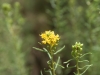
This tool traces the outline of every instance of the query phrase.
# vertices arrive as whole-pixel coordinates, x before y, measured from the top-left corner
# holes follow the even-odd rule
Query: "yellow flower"
[[[48,44],[53,47],[53,46],[57,45],[57,44],[59,40],[60,39],[58,33],[56,36],[54,32],[55,31],[49,31],[51,30],[47,31],[46,31],[40,35],[42,39],[42,44]]]

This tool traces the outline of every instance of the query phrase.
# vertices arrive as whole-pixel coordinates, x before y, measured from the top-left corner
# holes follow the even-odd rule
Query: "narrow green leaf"
[[[52,75],[52,73],[50,69],[49,71],[50,75]]]
[[[50,59],[52,59],[50,54],[46,48],[43,48],[45,52],[47,52],[48,55]]]
[[[59,55],[57,62],[55,66],[55,70],[56,70],[60,60],[60,56]]]
[[[45,72],[49,72],[50,74],[51,75],[52,75],[52,73],[50,69],[46,71],[45,69]]]
[[[75,60],[73,59],[71,59],[63,63],[67,63],[71,61],[71,60]]]
[[[74,71],[73,73],[76,75],[77,75]]]
[[[80,58],[81,58],[88,54],[93,54],[91,53],[87,53],[83,54]]]
[[[93,66],[91,65],[86,65],[83,67],[78,69],[81,69],[79,70],[86,68],[84,67]]]
[[[41,73],[41,75],[43,75],[42,71],[40,71]]]
[[[42,49],[46,52],[47,52],[49,51],[45,48]]]
[[[83,73],[80,74],[83,75],[88,69],[88,68],[92,66],[93,65],[88,65],[87,67],[83,72]]]
[[[46,62],[48,63],[46,64],[50,64],[50,60]]]
[[[85,60],[81,61],[77,61],[80,62],[86,62],[84,61],[89,62],[88,60]]]
[[[43,50],[39,48],[33,47],[35,49],[39,51],[43,51],[44,52]]]
[[[68,69],[69,63],[65,66],[67,66]]]
[[[39,41],[38,43],[41,45],[42,45]]]
[[[60,68],[66,68],[64,67],[63,66],[58,64],[58,66],[62,67]]]
[[[66,68],[72,68],[76,67],[76,65],[74,66],[69,67],[69,62],[66,66],[68,67]]]
[[[54,54],[56,54],[62,51],[65,47],[64,45],[63,47],[56,51]]]

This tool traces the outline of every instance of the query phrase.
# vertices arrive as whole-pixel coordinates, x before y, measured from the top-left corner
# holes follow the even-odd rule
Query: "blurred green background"
[[[59,56],[60,54],[61,58],[61,63],[63,66],[67,66],[66,65],[62,63],[66,61],[71,58],[72,58],[71,54],[72,46],[76,41],[84,44],[83,53],[90,52],[92,53],[92,55],[88,55],[83,58],[91,61],[88,63],[93,64],[84,75],[100,75],[100,53],[100,34],[99,36],[100,30],[100,0],[0,0],[0,75],[40,75],[40,71],[42,70],[44,75],[48,75],[48,74],[44,72],[44,68],[48,69],[47,62],[46,62],[49,58],[46,54],[35,50],[31,47],[36,47],[43,48],[37,43],[41,41],[39,34],[47,30],[52,30],[56,32],[56,33],[60,35],[61,39],[60,38],[59,48],[65,45],[66,47],[62,52],[57,55]],[[75,68],[69,69],[64,69],[58,68],[57,72],[57,75],[74,75],[73,72],[76,72]],[[75,61],[71,61],[69,66],[75,65]]]

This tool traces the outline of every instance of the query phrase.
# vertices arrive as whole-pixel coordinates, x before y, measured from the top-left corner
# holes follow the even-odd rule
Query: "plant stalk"
[[[79,61],[77,58],[76,62],[77,74],[78,75],[80,75],[79,68],[78,60]]]
[[[51,62],[51,69],[52,75],[57,75],[55,74],[54,63],[54,55],[52,50],[52,46],[50,49],[51,59],[52,57]]]

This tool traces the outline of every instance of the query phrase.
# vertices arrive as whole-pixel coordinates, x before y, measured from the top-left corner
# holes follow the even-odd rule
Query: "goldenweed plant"
[[[82,49],[83,46],[84,45],[79,42],[76,42],[75,45],[72,45],[72,50],[71,54],[73,57],[73,59],[71,59],[66,62],[63,63],[68,63],[67,66],[68,68],[69,66],[69,61],[74,60],[76,61],[76,65],[72,67],[69,68],[77,67],[76,68],[77,73],[76,71],[76,73],[74,72],[75,75],[83,75],[88,69],[88,68],[92,66],[92,64],[83,66],[81,69],[80,64],[80,63],[85,62],[90,62],[87,60],[81,60],[81,58],[88,54],[92,54],[90,53],[88,53],[82,54],[83,48]],[[82,73],[80,70],[84,69],[85,67],[85,69]]]
[[[58,58],[57,63],[54,59],[54,56],[58,53],[63,50],[65,46],[64,45],[61,49],[57,50],[57,46],[59,42],[60,38],[60,37],[57,33],[57,35],[53,32],[55,31],[49,31],[51,30],[47,31],[46,31],[40,35],[40,36],[42,40],[42,42],[40,44],[46,45],[46,48],[41,49],[34,47],[33,48],[40,51],[45,52],[48,54],[50,60],[48,62],[47,60],[48,67],[49,65],[49,69],[50,70],[46,71],[50,73],[50,75],[56,75],[56,70],[58,66],[63,67],[61,68],[65,68],[59,64],[60,59],[60,55]],[[41,73],[42,75],[42,72]]]
[[[41,49],[34,47],[33,48],[40,51],[45,52],[47,53],[50,59],[51,60],[47,61],[48,67],[49,65],[49,69],[50,70],[46,71],[50,73],[50,75],[56,75],[56,70],[58,66],[63,67],[61,68],[66,68],[64,67],[59,64],[60,59],[60,55],[58,58],[57,62],[54,61],[54,56],[58,53],[63,50],[65,46],[58,50],[57,51],[57,46],[59,42],[60,38],[58,34],[56,36],[54,32],[55,31],[49,31],[51,30],[47,31],[43,32],[45,33],[40,34],[40,36],[42,40],[43,41],[39,44],[43,45],[41,44],[48,46],[45,48]],[[67,63],[67,68],[70,68],[69,66],[69,62],[72,60],[75,60],[76,61],[76,65],[72,67],[71,68],[76,67],[77,73],[74,72],[75,75],[82,75],[87,71],[90,66],[93,66],[91,65],[86,65],[81,68],[80,68],[79,64],[83,62],[90,62],[87,60],[81,60],[81,58],[88,54],[92,54],[90,53],[88,53],[82,54],[83,47],[82,49],[83,46],[84,45],[79,42],[76,42],[75,45],[72,45],[72,50],[71,54],[73,57],[73,59],[71,59],[66,62],[63,63]],[[81,74],[80,70],[84,69],[85,67],[85,69]],[[41,73],[42,75],[42,72]]]

